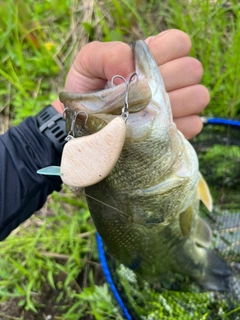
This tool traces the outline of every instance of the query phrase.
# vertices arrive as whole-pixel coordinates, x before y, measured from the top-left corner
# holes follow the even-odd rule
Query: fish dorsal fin
[[[207,209],[211,212],[212,210],[212,199],[209,188],[205,180],[200,172],[199,173],[200,179],[198,185],[198,198],[203,202]]]
[[[65,144],[62,156],[61,165],[61,177],[64,183],[72,187],[86,187],[97,183],[104,179],[108,175],[115,165],[122,150],[126,135],[126,123],[122,116],[118,116],[106,125],[103,129],[91,135],[72,139],[67,143]]]
[[[193,234],[191,237],[196,243],[205,248],[209,248],[212,242],[212,231],[210,227],[207,222],[205,222],[202,218],[198,217],[196,221],[196,223]]]

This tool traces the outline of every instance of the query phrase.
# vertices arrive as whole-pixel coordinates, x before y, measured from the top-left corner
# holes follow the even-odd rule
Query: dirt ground
[[[20,298],[13,298],[9,299],[4,303],[0,303],[0,320],[60,320],[66,313],[68,309],[72,307],[75,302],[76,304],[76,299],[69,297],[69,292],[81,293],[81,288],[84,288],[87,284],[87,280],[90,269],[94,269],[94,282],[100,286],[104,281],[104,276],[102,272],[101,268],[99,264],[94,263],[91,265],[86,266],[84,270],[79,275],[77,279],[69,284],[67,288],[58,288],[54,289],[50,287],[47,283],[48,282],[46,279],[46,285],[42,289],[41,293],[35,295],[34,298],[37,304],[37,309],[38,313],[31,311],[27,311],[23,309],[25,308],[19,306]],[[55,284],[59,283],[63,284],[67,276],[63,273],[54,278],[54,282]],[[85,316],[78,319],[81,320],[93,320],[94,318],[90,315]]]

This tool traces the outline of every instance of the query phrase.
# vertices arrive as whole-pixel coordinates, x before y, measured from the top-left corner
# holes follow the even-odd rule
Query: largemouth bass
[[[200,199],[209,199],[207,186],[198,171],[198,158],[192,146],[177,129],[173,121],[169,98],[157,65],[144,41],[138,41],[133,44],[133,52],[138,80],[131,83],[129,99],[129,109],[130,113],[127,123],[127,136],[120,156],[114,168],[106,178],[98,183],[85,189],[89,209],[96,227],[111,254],[122,263],[150,282],[156,282],[163,276],[170,272],[186,275],[193,279],[205,288],[213,290],[227,290],[231,269],[222,258],[209,249],[211,242],[211,229],[199,216],[199,205]],[[118,114],[123,103],[125,88],[124,84],[96,93],[84,95],[71,94],[64,92],[60,94],[60,100],[69,108],[89,113],[88,121],[84,125],[80,118],[76,125],[77,135],[88,135],[96,132],[102,128]],[[69,127],[71,120],[68,115],[67,120]],[[81,162],[78,169],[81,170]]]

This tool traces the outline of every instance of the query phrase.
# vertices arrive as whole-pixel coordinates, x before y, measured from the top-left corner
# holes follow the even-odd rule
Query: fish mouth
[[[116,86],[115,85],[109,88],[103,90],[90,93],[81,94],[68,92],[60,92],[59,97],[60,101],[64,104],[65,108],[75,109],[78,112],[83,111],[89,114],[105,114],[120,115],[125,102],[126,91],[126,87],[125,82]],[[138,112],[144,109],[149,103],[152,97],[151,90],[147,81],[142,79],[140,80],[135,80],[130,83],[129,88],[128,104],[129,112],[132,113]]]
[[[85,112],[88,116],[88,127],[78,131],[85,135],[95,133],[101,129],[115,117],[122,114],[122,110],[125,105],[126,99],[126,90],[128,90],[128,108],[129,118],[127,123],[128,131],[127,136],[133,135],[133,130],[138,132],[134,137],[140,136],[153,125],[154,118],[160,110],[163,117],[168,118],[167,121],[171,120],[171,109],[168,96],[165,90],[164,84],[157,65],[147,45],[144,41],[139,40],[132,44],[132,48],[135,65],[135,71],[136,75],[135,79],[129,82],[128,89],[126,89],[126,83],[115,85],[100,91],[88,93],[80,94],[68,92],[62,92],[58,95],[60,100],[64,105],[65,109],[74,110],[78,113]],[[82,126],[83,116],[79,116],[76,122],[76,126]],[[141,130],[137,129],[140,124]],[[69,125],[66,126],[68,131]]]
[[[88,93],[78,94],[80,93],[64,92],[60,92],[59,97],[60,101],[64,104],[65,109],[72,109],[78,112],[85,112],[89,115],[101,116],[99,115],[121,115],[123,107],[126,103],[126,97],[127,95],[128,112],[131,114],[139,112],[146,108],[150,104],[152,97],[152,91],[149,82],[151,70],[151,63],[145,63],[142,59],[150,59],[150,62],[154,60],[145,42],[141,41],[137,41],[132,44],[133,55],[135,62],[135,71],[136,77],[130,77],[129,83],[120,75],[115,75],[111,82],[111,86],[99,91]],[[123,83],[114,86],[113,80],[117,77],[123,78]]]
[[[78,112],[83,111],[89,114],[105,114],[120,115],[123,107],[126,102],[126,94],[127,96],[129,113],[135,113],[144,109],[150,102],[152,98],[152,92],[151,87],[149,84],[149,80],[154,76],[154,72],[156,68],[156,63],[149,50],[148,47],[144,41],[136,41],[131,45],[133,53],[133,57],[135,62],[135,72],[136,76],[134,81],[130,74],[129,81],[125,80],[121,75],[115,75],[112,79],[111,86],[109,82],[107,87],[102,90],[94,92],[81,94],[68,92],[60,92],[59,98],[66,108],[74,109]],[[115,77],[123,78],[123,83],[115,86],[113,81]]]

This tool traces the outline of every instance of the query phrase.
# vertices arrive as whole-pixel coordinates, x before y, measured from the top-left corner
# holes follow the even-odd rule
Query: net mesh
[[[210,214],[202,204],[200,214],[211,226],[213,233],[213,241],[211,249],[218,253],[231,267],[233,271],[230,281],[230,287],[228,292],[206,291],[186,277],[176,274],[171,274],[163,280],[154,285],[150,285],[139,277],[135,273],[112,258],[107,251],[107,247],[103,250],[99,247],[100,258],[107,279],[125,318],[130,319],[223,319],[240,319],[240,192],[240,132],[239,125],[227,125],[216,120],[214,124],[206,125],[201,133],[191,141],[199,157],[200,170],[208,184],[213,198],[214,208]],[[100,236],[97,241],[103,246]]]

